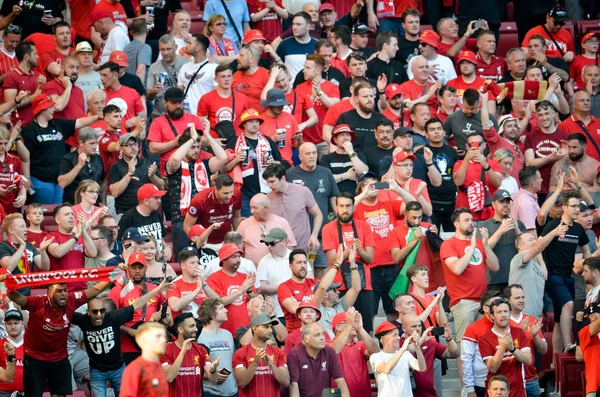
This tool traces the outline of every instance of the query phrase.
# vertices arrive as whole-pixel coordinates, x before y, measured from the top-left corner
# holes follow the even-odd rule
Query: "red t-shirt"
[[[542,130],[538,127],[528,133],[525,142],[525,147],[526,151],[530,149],[533,150],[535,158],[542,158],[550,155],[555,152],[559,151],[561,147],[561,140],[567,141],[569,133],[558,127],[553,134],[547,134],[541,131]],[[543,180],[540,194],[548,194],[551,177],[551,170],[554,163],[549,163],[539,169],[541,175]],[[457,165],[455,165],[456,170]]]
[[[328,109],[317,96],[313,104],[319,120],[315,126],[307,128],[303,131],[303,140],[309,142],[316,144],[323,141],[322,133],[323,127],[323,121],[327,113]],[[331,98],[340,98],[339,88],[334,84],[326,80],[322,82],[320,87],[324,94]],[[297,85],[296,90],[298,95],[306,95],[310,98],[312,91],[312,81],[305,81],[304,83]],[[309,119],[306,116],[302,121]]]
[[[77,15],[77,18],[72,18],[71,23],[77,35],[78,36],[82,37],[91,42],[91,37],[90,22],[91,13],[94,8],[96,4],[95,0],[67,0],[69,4],[70,11],[73,15]]]
[[[405,82],[400,85],[399,90],[403,97],[405,101],[413,101],[423,96],[427,93],[426,88],[430,85],[418,85],[414,80],[410,80]],[[429,107],[431,113],[436,112],[438,105],[436,95],[433,95],[426,103]]]
[[[173,280],[174,288],[167,291],[166,300],[167,298],[167,302],[171,297],[178,298],[178,299],[191,293],[197,288],[198,284],[196,281],[189,283],[184,280],[182,275]],[[183,310],[178,312],[174,311],[172,313],[173,318],[182,313],[183,312],[191,312],[196,318],[198,310],[200,304],[207,298],[206,294],[203,289],[200,293],[195,296],[191,303],[186,306]]]
[[[346,344],[338,355],[350,394],[350,396],[370,396],[371,392],[369,376],[365,353],[367,351],[366,346],[363,341],[359,341],[353,340],[350,344]],[[325,336],[329,335],[326,331]]]
[[[486,279],[487,269],[485,261],[486,256],[483,244],[480,239],[477,239],[476,247],[469,263],[461,275],[455,275],[446,264],[446,259],[452,257],[461,258],[469,248],[471,243],[470,240],[460,240],[454,236],[449,239],[444,241],[441,246],[440,253],[444,275],[447,285],[447,289],[450,300],[450,308],[462,299],[466,299],[474,301],[479,301],[482,295],[486,290]]]
[[[476,77],[474,81],[470,83],[465,82],[462,75],[459,76],[449,81],[448,81],[447,85],[455,88],[457,97],[457,105],[460,105],[462,102],[462,98],[465,91],[470,88],[475,89],[479,91],[481,87],[483,87],[485,83],[485,79],[480,77]],[[490,92],[489,100],[495,100],[495,96]]]
[[[523,376],[524,372],[522,363],[520,363],[512,353],[505,351],[503,356],[502,363],[496,373],[489,372],[486,382],[486,388],[490,378],[496,375],[503,375],[509,380],[510,386],[509,397],[520,397],[525,396],[525,381]],[[484,362],[492,358],[495,354],[498,348],[499,339],[501,336],[492,329],[487,333],[481,336],[478,342],[481,356]],[[514,347],[523,351],[530,350],[527,341],[527,337],[524,331],[517,327],[510,326],[510,332],[514,343]]]
[[[372,206],[368,205],[363,201],[356,206],[354,212],[354,219],[364,221],[370,226],[373,232],[375,245],[374,252],[374,260],[371,266],[373,267],[385,265],[392,265],[394,262],[389,248],[388,241],[389,236],[392,232],[396,224],[402,202],[398,200],[390,200],[384,201],[378,200],[376,204]]]
[[[481,318],[468,326],[467,327],[463,336],[463,339],[467,340],[473,343],[478,343],[479,338],[491,330],[494,324],[485,316]]]
[[[19,391],[24,392],[23,378],[24,362],[23,364],[24,354],[24,342],[23,340],[17,347],[8,337],[0,340],[0,346],[2,346],[7,342],[12,344],[15,348],[15,354],[16,358],[15,367],[15,373],[14,380],[9,383],[0,382],[0,391],[9,392]],[[6,369],[7,364],[7,355],[3,348],[0,351],[0,368]]]
[[[427,307],[431,304],[435,297],[427,293],[422,297],[418,296],[412,292],[411,295],[415,300],[415,314],[419,315],[424,312]],[[439,305],[436,305],[430,312],[429,316],[423,322],[425,325],[425,329],[434,326],[438,326],[437,317],[439,313]],[[416,264],[417,263],[424,263],[421,261],[417,260]],[[412,287],[409,288],[412,290]],[[425,291],[428,292],[429,290]],[[430,287],[431,290],[431,284]]]
[[[208,244],[218,244],[222,243],[226,233],[232,230],[232,223],[235,212],[241,210],[242,202],[242,196],[240,191],[236,188],[233,196],[229,202],[225,203],[218,202],[215,196],[215,188],[205,189],[197,194],[191,201],[188,209],[188,213],[197,218],[196,223],[201,225],[206,228],[216,222],[223,222],[222,226],[211,233],[208,239]]]
[[[46,236],[47,232],[43,231],[39,232],[35,232],[30,230],[27,230],[27,242],[31,243],[33,245],[37,248],[41,245],[40,244]]]
[[[345,77],[351,77],[347,62],[343,60],[336,55],[333,55],[330,61],[330,66],[339,70],[343,73]]]
[[[10,54],[5,50],[4,46],[0,46],[0,75],[3,75],[7,73],[18,66],[18,61],[14,52]],[[0,90],[0,98],[3,103],[3,90]]]
[[[204,367],[212,364],[208,353],[204,347],[196,343],[191,343],[189,350],[185,353],[178,372],[174,380],[169,383],[169,397],[192,396],[197,396],[202,397],[203,393],[203,383]],[[177,346],[177,342],[167,343],[165,353],[160,360],[163,366],[172,365],[181,351],[181,347]]]
[[[26,73],[17,66],[13,71],[8,74],[5,79],[2,86],[5,91],[9,89],[14,89],[17,93],[25,90],[33,93],[37,90],[38,84],[37,80],[40,75],[38,72],[32,69],[29,73]],[[32,106],[30,105],[18,110],[18,112],[14,112],[11,119],[13,126],[20,118],[23,128],[33,120],[33,113]]]
[[[228,320],[222,324],[222,328],[227,330],[234,335],[239,327],[247,327],[250,323],[250,318],[248,314],[247,304],[249,300],[249,294],[243,293],[240,297],[225,307],[228,311]],[[245,273],[238,272],[235,276],[228,275],[223,271],[217,271],[208,277],[207,282],[214,292],[221,297],[227,296],[239,290],[247,277]],[[251,289],[256,293],[255,287]]]
[[[258,67],[257,71],[251,75],[247,75],[241,71],[236,71],[233,76],[232,88],[236,93],[240,93],[247,96],[249,108],[253,108],[259,112],[263,112],[263,108],[260,104],[260,96],[264,87],[265,87],[269,80],[269,73],[264,67]]]
[[[493,55],[491,60],[489,64],[488,64],[481,58],[479,52],[476,55],[479,64],[476,70],[476,75],[480,78],[484,80],[489,79],[496,82],[503,78],[507,70],[507,64],[504,58]]]
[[[414,8],[413,9],[418,7],[417,1],[413,0],[394,0],[394,6],[395,14],[394,18],[401,18],[404,11],[410,8]]]
[[[72,318],[75,310],[87,302],[87,294],[83,291],[69,292],[65,306],[61,307],[56,307],[51,304],[47,295],[30,296],[26,297],[27,301],[23,309],[30,312],[29,322],[24,337],[24,353],[38,360],[53,363],[68,357],[68,353],[66,348],[67,340]]]
[[[530,38],[535,35],[541,35],[546,40],[546,56],[550,58],[562,58],[562,56],[554,41],[556,41],[564,53],[570,51],[574,52],[573,40],[570,33],[566,29],[562,28],[556,33],[552,33],[554,40],[548,35],[542,25],[539,25],[529,30],[526,34],[522,42],[522,47],[528,47],[528,43]],[[511,394],[512,396],[512,389]]]
[[[351,110],[354,110],[355,108],[349,98],[346,98],[336,103],[328,109],[322,124],[330,126],[335,126],[341,114]]]
[[[560,123],[559,128],[563,130],[569,134],[574,133],[581,133],[585,135],[588,140],[586,154],[595,159],[600,161],[600,154],[592,142],[589,142],[589,138],[578,124],[577,122],[579,121],[575,115],[572,115]],[[600,120],[590,115],[590,121],[587,125],[582,121],[586,129],[591,136],[598,147],[600,148]]]
[[[129,283],[124,286],[117,283],[110,291],[109,296],[115,303],[117,308],[121,308],[134,304],[143,294],[143,289]],[[142,307],[134,312],[133,319],[123,325],[130,327],[141,320],[149,321],[152,315],[161,310],[161,306],[164,301],[164,295],[161,292],[147,302],[146,306],[146,316],[142,319]],[[122,352],[139,352],[140,350],[136,347],[132,338],[126,334],[122,333],[121,336]],[[147,292],[157,288],[154,284],[146,283]]]
[[[277,134],[277,129],[285,129],[286,135],[284,147],[277,146],[283,160],[287,161],[291,165],[293,165],[292,154],[292,144],[293,146],[292,137],[298,130],[298,124],[295,117],[290,114],[284,112],[278,117],[271,117],[265,112],[260,115],[261,119],[264,121],[260,128],[262,134],[271,138]]]
[[[13,185],[13,182],[16,175],[22,175],[21,161],[18,157],[8,153],[7,152],[0,168],[0,185],[4,188]],[[17,212],[17,209],[12,204],[16,197],[20,189],[18,188],[10,191],[6,194],[0,196],[0,204],[4,207],[6,214]]]
[[[594,336],[590,335],[589,325],[580,330],[579,337],[580,345],[585,363],[586,385],[586,393],[595,393],[600,386],[600,360],[597,359],[600,355],[600,332]]]
[[[61,258],[57,258],[53,256],[48,251],[48,256],[50,260],[50,270],[54,271],[59,270],[81,269],[85,267],[83,238],[81,236],[78,241],[73,246],[69,252]],[[54,238],[52,244],[62,244],[72,239],[75,233],[65,234],[57,230],[56,230],[51,232],[47,233],[47,237],[53,236]],[[85,290],[87,287],[87,282],[72,282],[67,285],[71,291]]]
[[[113,104],[124,110],[122,121],[122,125],[126,125],[126,121],[137,116],[137,114],[144,111],[144,106],[141,100],[141,96],[136,90],[122,85],[119,89],[113,90],[103,89],[107,96],[106,101],[106,105]]]
[[[95,5],[94,10],[100,10],[104,12],[107,12],[112,15],[112,18],[114,22],[121,21],[127,27],[127,16],[123,6],[119,3],[113,3],[107,0],[101,0]]]
[[[414,397],[435,397],[438,395],[435,389],[434,377],[431,371],[426,371],[422,372],[418,371],[413,371],[414,381],[415,379],[416,388],[413,392]],[[434,362],[436,358],[439,360],[447,349],[447,347],[435,341],[436,340],[432,338],[422,343],[421,348],[427,367],[431,369],[434,368]],[[400,342],[401,344],[405,343],[403,338]],[[416,357],[416,352],[412,355]]]
[[[419,179],[411,177],[406,183],[402,183],[397,180],[396,181],[400,186],[411,194],[416,197],[415,193],[420,185],[423,181]],[[384,190],[379,192],[379,200],[385,201],[392,200],[398,201],[398,203],[403,203],[403,201],[400,197],[400,195],[393,191],[389,190]],[[421,194],[421,195],[427,202],[431,203],[427,188],[425,188]],[[397,221],[399,222],[404,220],[404,215],[397,214]]]
[[[398,116],[391,111],[389,107],[383,111],[382,115],[389,119],[394,125],[394,130],[400,127],[411,128],[412,126],[412,121],[410,118],[410,110],[403,108],[401,116]]]
[[[240,397],[278,397],[281,395],[280,386],[270,368],[263,359],[258,366],[250,383],[245,388],[239,388],[239,393]],[[241,347],[235,353],[232,360],[232,365],[234,369],[239,368],[247,369],[252,363],[256,354],[256,349],[250,344]],[[267,353],[276,367],[286,366],[286,356],[280,349],[267,343],[265,349]]]
[[[121,397],[164,397],[169,395],[169,384],[166,379],[161,363],[149,361],[141,357],[138,357],[126,367],[123,373],[120,394]]]
[[[317,280],[309,278],[305,278],[303,283],[297,283],[292,278],[279,285],[277,291],[277,296],[285,318],[287,331],[290,333],[294,330],[301,327],[301,322],[297,319],[295,314],[288,311],[282,303],[288,298],[293,297],[298,303],[310,301],[313,295],[313,288],[317,281]]]
[[[165,143],[173,140],[176,136],[165,115],[154,119],[151,124],[148,134],[148,141],[153,142]],[[186,113],[178,120],[170,119],[177,132],[177,136],[181,135],[188,127],[188,124],[193,123],[197,131],[202,131],[204,128],[200,119],[195,115]],[[165,168],[167,162],[177,148],[174,148],[160,155],[160,168],[163,175],[166,175]]]
[[[253,22],[253,28],[261,31],[263,35],[267,40],[267,42],[271,42],[282,33],[282,28],[280,19],[274,11],[270,10],[259,22]],[[265,2],[260,0],[247,0],[248,10],[250,15],[260,12],[265,8]],[[284,8],[281,0],[274,0],[275,4],[282,8]]]
[[[60,65],[64,59],[67,55],[66,55],[54,48],[54,49],[43,54],[40,61],[42,69],[46,75],[49,80],[57,76],[51,74],[46,70],[49,65],[54,62],[58,63]],[[71,47],[68,52],[68,56],[69,55],[72,55],[75,49]]]
[[[354,232],[351,224],[342,224],[342,234],[344,241],[340,243],[338,232],[338,221],[334,220],[323,227],[322,232],[322,247],[324,252],[331,250],[337,251],[339,244],[342,243],[345,249],[355,242]],[[375,241],[374,234],[367,222],[359,220],[354,220],[354,222],[358,236],[357,238],[361,241],[363,249],[370,247],[375,247]],[[364,290],[372,290],[370,271],[370,264],[364,264],[364,268],[366,283]],[[340,290],[346,290],[346,287],[343,283],[341,272],[337,272],[334,283],[342,283]],[[357,252],[356,261],[363,263]]]
[[[239,135],[238,127],[240,118],[244,111],[251,108],[249,98],[244,94],[237,92],[233,93],[236,101],[230,95],[226,98],[221,97],[216,89],[204,95],[203,95],[198,104],[197,113],[198,117],[208,117],[211,128],[211,133],[216,139],[217,135],[214,129],[216,124],[221,121],[227,120],[231,121]],[[235,112],[231,109],[235,101]],[[259,109],[254,109],[258,111]]]
[[[461,187],[465,189],[477,182],[481,182],[482,167],[481,164],[471,161],[467,169],[464,181]],[[455,208],[469,208],[469,202],[466,192],[459,190],[457,196]],[[488,187],[490,198],[498,188],[493,187],[489,179],[489,175],[485,173],[484,183]],[[502,173],[500,164],[494,160],[487,160],[488,164],[494,172]],[[483,211],[472,212],[474,220],[482,220],[487,219]],[[464,160],[460,160],[455,163],[453,171],[453,175],[457,172]]]
[[[104,172],[108,180],[108,174],[111,167],[114,164],[123,157],[120,149],[115,152],[109,152],[108,147],[113,143],[118,143],[120,138],[116,131],[107,130],[102,137],[99,142],[99,153],[101,157],[102,161],[104,165]]]
[[[59,112],[55,112],[53,116],[55,118],[77,119],[80,118],[85,117],[85,103],[83,91],[73,83],[70,96],[67,104],[63,110]],[[56,78],[52,78],[47,81],[43,88],[42,93],[49,96],[55,95],[59,96],[63,94],[65,89],[60,81]]]
[[[284,112],[289,113],[294,115],[298,124],[302,123],[306,111],[315,107],[310,100],[310,96],[304,94],[300,94],[294,89],[293,89],[285,96],[290,105],[284,106]],[[309,117],[304,118],[306,119]]]
[[[574,90],[577,91],[585,88],[585,85],[583,81],[583,70],[585,66],[590,65],[594,65],[598,62],[596,57],[592,58],[585,57],[584,55],[577,55],[569,64],[570,77],[575,80]]]
[[[521,319],[517,322],[512,316],[508,324],[512,327],[521,328],[521,324],[525,319],[529,318],[529,323],[525,331],[527,337],[527,341],[531,351],[533,352],[535,348],[534,336],[531,329],[532,325],[538,320],[533,316],[522,313]],[[532,361],[531,365],[525,365],[525,382],[535,380],[537,376],[537,372],[535,368],[535,354],[532,354]],[[537,336],[543,340],[545,340],[544,335],[540,329]]]

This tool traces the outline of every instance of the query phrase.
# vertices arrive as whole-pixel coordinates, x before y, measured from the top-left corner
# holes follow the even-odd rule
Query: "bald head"
[[[308,171],[312,171],[316,168],[318,156],[317,149],[314,143],[306,142],[299,146],[299,158],[301,162],[300,166],[303,170]]]
[[[311,17],[312,22],[314,23],[318,21],[318,6],[314,3],[310,2],[303,4],[302,11],[308,13]]]
[[[266,221],[269,217],[269,210],[270,202],[265,194],[259,193],[254,196],[250,201],[250,210],[252,215],[256,220],[261,221]]]
[[[587,91],[582,90],[576,92],[573,99],[573,113],[574,113],[580,116],[582,115],[586,117],[588,116],[591,110],[591,98]],[[577,117],[580,118],[582,117]]]
[[[270,201],[266,195],[262,193],[258,194],[254,195],[250,202],[251,205],[254,204],[258,206],[270,207]]]
[[[404,314],[402,318],[402,328],[405,334],[409,336],[416,332],[420,335],[422,331],[421,326],[421,321],[417,315],[413,312],[409,312]]]
[[[429,66],[427,60],[422,56],[417,56],[412,59],[411,70],[414,76],[414,80],[419,82],[422,84],[429,79]]]

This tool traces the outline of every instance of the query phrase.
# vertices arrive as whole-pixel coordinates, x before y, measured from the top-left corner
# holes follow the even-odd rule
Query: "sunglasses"
[[[283,240],[277,240],[279,241],[269,242],[265,242],[263,243],[267,246],[274,246],[278,243],[282,241]]]
[[[225,22],[219,22],[214,24],[216,26],[227,26],[227,23]]]
[[[22,28],[16,25],[10,25],[4,30],[7,32],[20,35],[21,33],[22,35]]]
[[[102,314],[106,313],[106,308],[101,308],[103,309],[91,309],[90,311],[95,315]]]

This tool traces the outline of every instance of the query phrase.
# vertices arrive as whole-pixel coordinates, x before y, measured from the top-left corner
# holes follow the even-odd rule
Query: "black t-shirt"
[[[129,227],[136,227],[140,233],[145,236],[152,236],[157,240],[159,252],[162,251],[162,240],[166,235],[166,231],[161,217],[158,211],[152,211],[150,215],[146,217],[139,213],[135,206],[124,213],[119,222],[119,226],[118,239],[121,240],[124,233]]]
[[[361,50],[355,49],[351,47],[349,47],[351,51],[351,52],[355,52],[361,54],[365,59],[369,59],[372,55],[376,53],[377,51],[375,48],[367,47]]]
[[[90,367],[102,372],[112,371],[121,368],[124,362],[121,350],[120,326],[132,320],[134,315],[134,310],[133,306],[127,306],[120,309],[107,312],[104,317],[103,322],[100,326],[94,326],[88,314],[75,313],[72,319],[72,323],[80,327],[84,335],[84,342],[89,358]]]
[[[459,158],[455,149],[447,145],[443,145],[442,147],[431,147],[430,145],[426,145],[433,153],[433,158],[432,162],[442,176],[442,183],[440,187],[435,187],[428,183],[428,190],[430,198],[433,203],[445,204],[454,206],[456,199],[457,188],[453,180],[453,168],[456,162]],[[422,148],[415,153],[420,157],[424,154]]]
[[[254,173],[243,178],[243,184],[241,191],[244,200],[249,200],[256,194],[261,193],[259,178],[263,177],[255,170],[258,170],[258,165],[257,158],[251,158],[255,172]],[[279,161],[288,168],[287,162],[283,161],[276,143],[270,138],[266,136],[262,136],[268,140],[271,147],[271,153],[274,160]],[[255,152],[258,143],[258,139],[251,139],[246,136],[246,142],[251,149],[251,152]]]
[[[30,153],[30,171],[32,176],[44,182],[57,183],[61,161],[65,155],[69,152],[65,143],[66,139],[74,135],[75,131],[76,120],[64,119],[55,119],[51,120],[46,128],[41,128],[35,120],[30,123],[23,129],[21,134],[24,144]]]
[[[23,269],[24,264],[22,257],[19,261],[15,267],[10,274],[23,274],[22,270],[26,270],[27,273],[32,273],[36,270],[35,267],[34,260],[35,256],[40,255],[36,247],[29,242],[26,242],[26,247],[25,251],[27,255],[27,259],[29,263],[28,269]],[[18,243],[11,243],[7,241],[2,241],[4,242],[0,242],[0,259],[5,257],[9,257],[15,254],[15,253],[20,246]],[[31,287],[27,287],[16,290],[25,296],[29,296],[31,291]]]
[[[44,15],[44,10],[51,10],[53,18],[64,18],[61,11],[65,9],[65,2],[58,0],[25,0],[21,6],[22,10],[20,14],[15,18],[12,24],[22,28],[22,41],[25,41],[28,36],[34,33],[39,33],[52,34],[52,26],[40,21]],[[0,10],[0,14],[5,17],[11,14],[14,5],[19,5],[20,0],[4,0]],[[40,58],[43,55],[39,54]]]
[[[387,78],[387,85],[394,83],[401,84],[409,80],[404,65],[394,59],[389,62],[386,62],[376,57],[367,63],[367,69],[366,76],[375,80],[384,73]]]
[[[351,96],[350,88],[352,81],[353,77],[348,77],[343,80],[338,87],[340,91],[340,97],[342,98],[346,98]],[[367,78],[367,79],[369,83],[372,87],[376,88],[377,81],[373,79],[369,78]],[[379,93],[376,93],[375,103],[378,103],[379,97]]]
[[[146,158],[139,158],[136,165],[134,175],[138,179],[131,178],[127,187],[120,195],[115,198],[115,207],[117,214],[121,214],[134,207],[138,204],[137,196],[137,192],[142,185],[152,182],[148,176],[148,170],[153,162]],[[129,171],[129,166],[123,159],[119,159],[109,170],[108,181],[109,185],[119,182]],[[157,175],[160,173],[157,169]]]
[[[582,225],[574,221],[563,237],[555,237],[550,243],[546,249],[542,252],[544,260],[548,268],[549,272],[554,272],[562,275],[565,277],[571,277],[573,266],[574,257],[578,246],[582,247],[588,244],[589,240]],[[562,219],[558,218],[547,222],[543,229],[541,236],[545,236],[556,228],[561,223]]]
[[[131,74],[126,72],[123,76],[119,77],[119,82],[124,86],[131,88],[135,90],[142,96],[146,96],[146,90],[141,80],[137,75]]]
[[[171,175],[167,174],[167,175],[171,205],[172,222],[183,222],[184,218],[181,214],[180,208],[181,190],[181,183],[182,169],[180,166],[175,173]],[[191,199],[198,193],[198,187],[195,183],[195,179],[190,175],[194,175],[196,166],[195,162],[188,162],[191,186]],[[202,161],[207,174],[207,180],[210,181],[211,173],[209,165],[209,158]]]
[[[370,171],[375,173],[379,177],[381,177],[380,170],[381,164],[384,158],[392,155],[394,149],[393,145],[391,148],[387,149],[380,148],[379,145],[371,148],[363,153]]]
[[[73,181],[69,185],[64,188],[63,201],[68,203],[75,204],[75,193],[80,182],[84,180],[92,180],[100,184],[105,180],[104,167],[101,157],[97,154],[93,154],[90,159],[80,170]],[[78,162],[79,151],[72,151],[64,156],[60,163],[59,175],[65,175],[75,168]]]
[[[547,216],[546,221],[544,224],[539,224],[537,216],[536,215],[535,222],[536,232],[539,237],[541,235],[545,225],[549,222],[553,220],[555,219],[549,216]]]
[[[331,170],[332,174],[335,175],[343,173],[353,167],[351,160],[348,154],[339,154],[334,152],[323,156],[320,161],[320,165]],[[340,193],[347,192],[355,193],[357,182],[350,180],[345,180],[337,184]],[[362,162],[366,164],[366,159],[362,153],[357,152],[357,156]]]
[[[333,67],[329,67],[328,71],[324,71],[321,76],[323,80],[327,80],[338,86],[342,81],[346,79],[345,75],[338,69]],[[305,83],[304,75],[303,73],[304,69],[297,73],[294,83],[293,87],[296,88],[300,84]]]
[[[167,34],[169,12],[174,13],[179,10],[183,8],[181,4],[180,0],[161,0],[158,5],[159,6],[154,7],[154,28],[148,32],[147,40],[159,40],[163,35]],[[146,13],[146,7],[142,7],[144,13]]]
[[[395,59],[399,62],[406,68],[411,58],[415,56],[420,55],[419,48],[419,44],[418,40],[413,41],[407,40],[405,36],[401,36],[398,41],[398,50]]]
[[[377,142],[375,138],[374,131],[375,131],[377,122],[385,117],[381,113],[374,111],[369,119],[366,119],[359,115],[358,110],[354,109],[343,113],[342,113],[336,122],[336,125],[343,124],[348,124],[352,130],[356,133],[356,140],[353,144],[354,149],[359,153],[365,153],[366,149],[377,146]]]

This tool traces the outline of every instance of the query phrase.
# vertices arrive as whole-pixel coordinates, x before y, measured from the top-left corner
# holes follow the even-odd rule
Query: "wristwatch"
[[[516,347],[512,347],[514,348],[513,349],[508,351],[511,353],[514,353],[516,351]]]
[[[489,163],[487,168],[484,168],[482,167],[485,172],[489,171],[491,169],[491,165],[490,167]]]
[[[358,270],[358,266],[356,265],[352,266],[350,266],[350,270]]]
[[[353,158],[357,156],[357,154],[358,153],[354,152],[348,156],[351,158]]]

